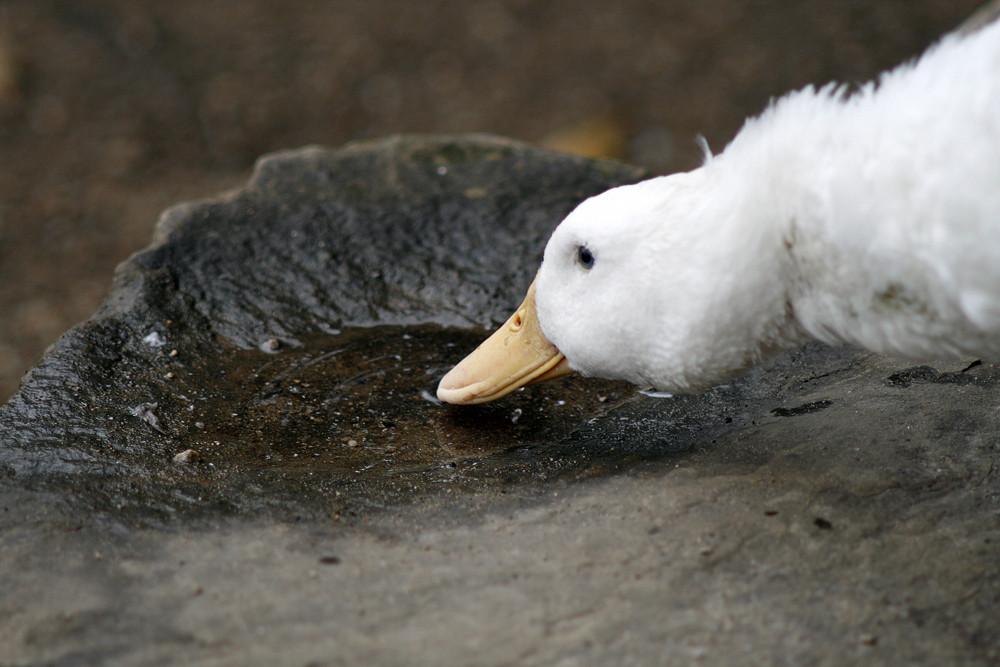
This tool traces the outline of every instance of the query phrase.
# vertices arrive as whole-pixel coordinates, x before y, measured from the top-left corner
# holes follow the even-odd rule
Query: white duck
[[[969,355],[996,357],[1000,351],[1000,22],[966,36],[949,36],[913,64],[902,66],[852,94],[834,86],[792,93],[746,124],[721,155],[707,157],[702,168],[611,190],[583,202],[554,231],[525,302],[504,326],[443,378],[437,392],[442,401],[464,404],[490,401],[526,384],[576,371],[584,375],[626,380],[668,392],[692,392],[720,382],[809,337],[911,358]]]

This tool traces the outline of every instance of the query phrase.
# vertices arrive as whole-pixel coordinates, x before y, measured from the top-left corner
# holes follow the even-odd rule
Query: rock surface
[[[265,158],[247,186],[220,199],[177,207],[164,214],[152,245],[119,267],[111,295],[97,314],[61,338],[0,413],[0,639],[4,664],[177,663],[264,664],[994,664],[1000,657],[1000,437],[1000,368],[971,360],[913,365],[844,349],[807,346],[726,386],[695,396],[652,398],[622,384],[577,379],[529,388],[493,405],[462,409],[433,402],[435,381],[519,302],[552,226],[581,198],[644,174],[624,165],[582,160],[488,137],[442,138],[399,137],[337,150],[306,149]]]

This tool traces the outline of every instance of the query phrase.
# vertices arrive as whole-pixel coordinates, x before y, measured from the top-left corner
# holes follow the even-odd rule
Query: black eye
[[[591,269],[593,267],[595,260],[594,256],[590,250],[584,246],[579,246],[577,250],[577,261],[581,267],[587,270]]]

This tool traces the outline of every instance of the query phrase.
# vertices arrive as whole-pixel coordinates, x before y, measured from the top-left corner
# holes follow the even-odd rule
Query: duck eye
[[[589,249],[584,246],[578,246],[577,251],[577,262],[584,269],[589,270],[593,267],[595,260],[593,253]]]

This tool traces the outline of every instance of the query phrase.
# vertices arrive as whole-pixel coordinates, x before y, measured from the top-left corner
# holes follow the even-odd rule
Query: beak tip
[[[441,401],[445,403],[453,403],[455,400],[455,393],[453,389],[446,388],[439,384],[436,393],[436,397]]]
[[[443,402],[458,405],[466,404],[470,402],[468,387],[455,380],[455,368],[440,379],[436,392],[437,398]]]

